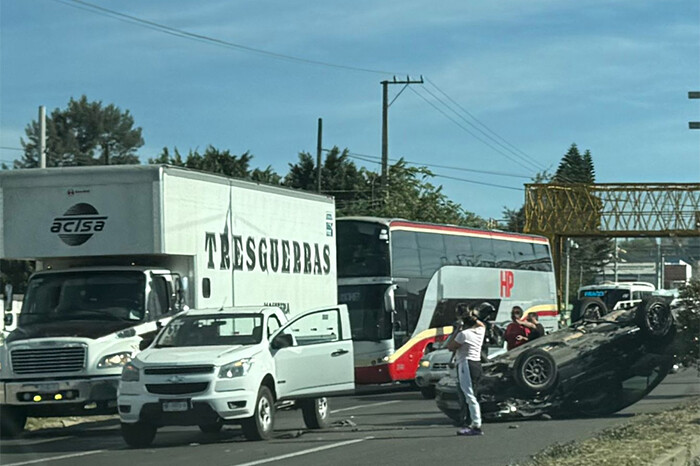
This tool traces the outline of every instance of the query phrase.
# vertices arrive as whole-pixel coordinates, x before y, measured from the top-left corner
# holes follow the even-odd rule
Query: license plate
[[[36,384],[35,387],[36,391],[43,393],[46,393],[55,392],[59,390],[59,385],[55,383],[47,383],[43,384]]]
[[[178,412],[187,411],[189,408],[189,401],[185,400],[177,400],[173,401],[164,401],[162,404],[162,410],[165,412]]]

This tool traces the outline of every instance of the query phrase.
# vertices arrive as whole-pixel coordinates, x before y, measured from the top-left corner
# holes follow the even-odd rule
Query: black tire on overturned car
[[[514,372],[513,376],[516,383],[523,389],[531,393],[547,393],[556,385],[558,373],[558,367],[553,357],[547,352],[539,348],[534,348],[525,351],[518,356],[514,364]]]
[[[638,306],[636,311],[635,320],[641,331],[651,338],[660,339],[664,338],[670,334],[673,328],[674,321],[670,305],[667,299],[659,296],[653,296],[642,301]]]

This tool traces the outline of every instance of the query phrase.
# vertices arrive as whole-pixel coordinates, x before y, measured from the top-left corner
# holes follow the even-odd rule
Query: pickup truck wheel
[[[434,399],[436,395],[436,389],[434,385],[430,385],[425,387],[420,387],[420,391],[424,399]]]
[[[223,427],[223,421],[220,417],[217,421],[210,423],[206,423],[198,424],[200,431],[207,434],[213,434],[217,433],[221,431]]]
[[[259,390],[256,402],[254,414],[252,417],[243,420],[241,424],[244,435],[246,439],[255,441],[260,440],[266,440],[271,438],[273,432],[275,411],[273,396],[269,388],[263,385]]]
[[[301,407],[304,421],[307,428],[314,429],[321,429],[327,427],[329,423],[329,416],[330,412],[328,399],[325,397],[308,400],[303,400]]]
[[[19,435],[24,429],[27,417],[24,408],[18,406],[2,405],[0,408],[0,437],[5,438],[10,438]]]
[[[124,441],[132,448],[144,448],[151,445],[155,437],[157,429],[155,425],[143,422],[137,422],[135,423],[121,423],[121,430]]]

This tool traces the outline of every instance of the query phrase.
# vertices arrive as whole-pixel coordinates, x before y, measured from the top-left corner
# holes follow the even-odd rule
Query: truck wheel
[[[249,440],[266,440],[271,438],[273,432],[275,411],[274,400],[270,390],[267,386],[262,385],[259,390],[256,402],[254,414],[252,417],[243,420],[241,425],[245,438]]]
[[[537,348],[526,351],[517,357],[514,366],[514,378],[517,384],[522,388],[532,393],[545,393],[551,390],[555,386],[557,378],[558,370],[555,360],[547,351]]]
[[[155,437],[157,429],[154,425],[140,421],[135,423],[121,423],[121,432],[124,440],[131,448],[144,448],[151,445]]]
[[[434,385],[430,385],[425,387],[420,387],[420,391],[424,399],[434,399],[436,395],[436,390]]]
[[[24,429],[27,417],[24,408],[18,406],[2,405],[0,408],[0,437],[9,438],[19,435]]]
[[[213,434],[217,433],[221,431],[223,427],[223,419],[219,418],[215,422],[198,424],[200,431],[206,434]]]
[[[312,429],[321,429],[327,427],[329,423],[329,418],[330,412],[328,399],[325,397],[308,400],[304,400],[301,402],[301,406],[304,422],[307,428]]]
[[[571,317],[571,321],[575,322],[582,319],[586,319],[597,320],[609,312],[606,305],[600,298],[585,298],[580,303],[573,311]]]

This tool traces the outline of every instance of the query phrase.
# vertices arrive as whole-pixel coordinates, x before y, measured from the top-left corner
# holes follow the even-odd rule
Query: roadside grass
[[[575,441],[564,444],[555,444],[536,454],[524,466],[552,466],[633,465],[652,464],[663,455],[676,447],[687,446],[700,440],[700,397],[696,397],[668,411],[635,416],[631,421],[602,431],[592,438],[580,442]]]
[[[97,416],[82,416],[60,417],[34,418],[32,417],[28,418],[25,428],[28,431],[35,431],[45,429],[61,428],[86,423],[97,422],[118,419],[118,415],[99,415]]]

